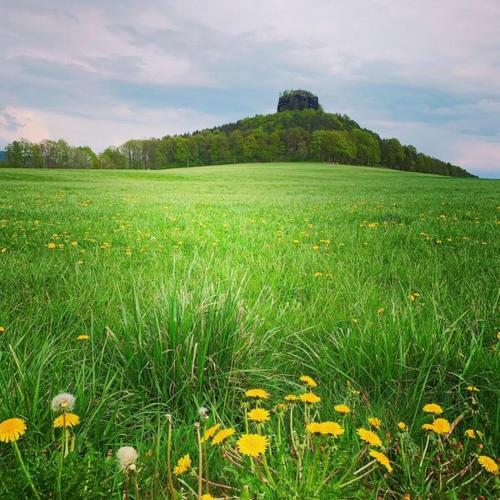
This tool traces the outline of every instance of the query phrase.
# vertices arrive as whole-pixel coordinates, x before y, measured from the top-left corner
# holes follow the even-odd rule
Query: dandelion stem
[[[430,435],[427,435],[427,439],[426,442],[422,456],[419,466],[419,469],[421,469],[425,458],[425,456],[427,452],[428,447],[430,438]]]
[[[176,492],[175,488],[173,484],[171,472],[171,449],[172,427],[172,417],[169,413],[167,416],[168,425],[167,442],[167,483],[171,498],[176,498]]]
[[[27,468],[26,467],[16,441],[13,441],[12,444],[16,455],[22,470],[33,492],[35,497],[40,500],[40,497],[35,487],[31,477]]]
[[[199,472],[198,475],[198,500],[201,500],[203,489],[203,483],[202,479],[203,471],[203,453],[201,439],[200,430],[200,426],[199,422],[196,422],[195,425],[197,437],[199,462],[198,465]]]
[[[137,473],[135,470],[134,475],[134,486],[135,496],[135,500],[139,500],[139,490]]]

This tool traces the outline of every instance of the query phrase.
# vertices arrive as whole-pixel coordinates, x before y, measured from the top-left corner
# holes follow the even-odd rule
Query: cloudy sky
[[[281,89],[304,88],[318,94],[325,111],[346,113],[362,125],[388,137],[395,136],[424,152],[463,166],[479,175],[500,178],[500,0],[181,0],[0,0],[0,148],[19,136],[34,140],[63,138],[74,144],[88,144],[98,151],[131,138],[154,137],[216,125],[254,114],[274,112]]]

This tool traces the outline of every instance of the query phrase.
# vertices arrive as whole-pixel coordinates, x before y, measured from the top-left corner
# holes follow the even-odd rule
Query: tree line
[[[14,167],[69,168],[135,169],[154,169],[249,162],[314,161],[373,166],[382,166],[395,169],[461,177],[472,176],[467,171],[460,167],[418,152],[414,146],[401,144],[397,138],[384,139],[373,132],[362,128],[346,115],[331,114],[313,110],[283,112],[270,115],[259,115],[222,126],[186,134],[147,139],[132,139],[117,147],[109,147],[99,154],[94,153],[88,146],[73,147],[63,140],[34,143],[22,139],[7,145],[5,164]]]

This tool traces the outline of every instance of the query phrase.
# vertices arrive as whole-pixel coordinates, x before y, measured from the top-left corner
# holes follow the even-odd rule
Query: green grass
[[[217,418],[230,426],[241,413],[242,390],[252,386],[266,387],[275,401],[296,388],[297,377],[306,372],[319,382],[318,394],[328,403],[321,408],[322,419],[334,419],[333,403],[344,402],[352,388],[362,392],[355,418],[377,415],[391,429],[399,419],[408,422],[418,447],[423,443],[421,406],[428,401],[440,402],[451,420],[463,411],[467,384],[480,388],[476,427],[485,431],[485,452],[495,458],[499,433],[498,380],[499,224],[500,182],[446,178],[378,169],[310,164],[276,164],[209,167],[163,171],[88,171],[0,170],[0,325],[6,328],[0,336],[0,421],[16,416],[26,419],[29,430],[18,443],[38,490],[48,499],[56,486],[59,436],[51,427],[50,399],[65,390],[77,395],[76,413],[81,416],[77,452],[69,456],[64,470],[63,498],[120,498],[120,476],[113,461],[105,459],[107,452],[129,443],[141,452],[141,488],[147,498],[165,494],[166,413],[172,413],[175,422],[172,456],[197,452],[192,428],[200,404],[209,407]],[[425,494],[429,486],[409,479],[401,470],[397,480],[380,477],[353,484],[350,496]],[[9,445],[0,447],[0,498],[19,498],[30,491]],[[216,456],[213,477],[239,487],[238,480]],[[462,491],[492,495],[493,483],[484,475]],[[345,461],[359,452],[359,444],[351,431],[344,444]],[[89,343],[75,340],[82,333],[90,334]],[[415,292],[421,295],[413,302],[408,297]]]

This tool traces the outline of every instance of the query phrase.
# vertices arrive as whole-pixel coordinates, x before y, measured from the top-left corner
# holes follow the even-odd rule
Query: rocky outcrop
[[[319,104],[318,97],[310,92],[303,90],[292,90],[283,92],[280,96],[277,109],[278,112],[287,111],[291,111],[309,109],[319,109]]]

